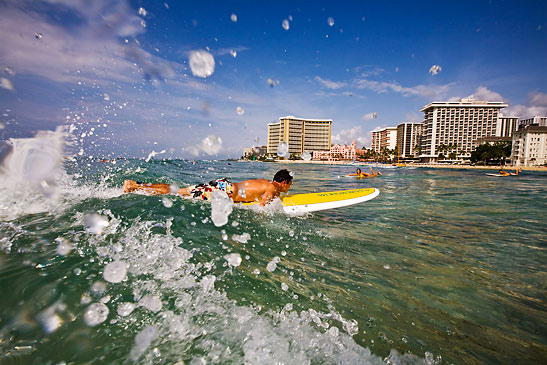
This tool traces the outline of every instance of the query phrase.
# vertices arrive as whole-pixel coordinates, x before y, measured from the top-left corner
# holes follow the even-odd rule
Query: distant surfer
[[[263,206],[278,196],[282,193],[286,193],[290,188],[293,178],[287,169],[282,169],[275,174],[272,181],[265,179],[246,180],[238,183],[232,183],[225,179],[219,179],[213,180],[206,184],[200,184],[180,189],[174,192],[171,191],[171,185],[162,183],[150,184],[137,182],[130,180],[125,180],[123,189],[124,193],[140,190],[153,195],[173,194],[185,197],[191,197],[204,200],[210,200],[212,192],[216,190],[225,191],[234,202],[259,202]]]
[[[369,173],[365,173],[360,170],[360,168],[358,168],[356,169],[356,173],[348,175],[349,176],[356,176],[361,178],[366,177],[374,177],[379,175],[383,175],[379,172],[375,172],[370,166],[370,175]]]
[[[508,172],[501,169],[500,168],[499,173],[500,175],[505,176],[509,176],[512,175]]]

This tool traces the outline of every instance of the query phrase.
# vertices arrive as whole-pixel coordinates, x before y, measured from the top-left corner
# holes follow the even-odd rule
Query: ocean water
[[[491,363],[547,363],[547,199],[547,173],[529,172],[510,178],[489,177],[482,171],[417,168],[378,168],[384,176],[362,180],[346,177],[356,166],[214,161],[158,160],[120,160],[104,162],[82,157],[64,161],[60,168],[35,161],[26,171],[4,168],[0,186],[0,351],[2,364],[164,363],[307,364],[447,363],[460,364]],[[223,227],[212,224],[210,203],[172,197],[122,193],[123,179],[175,183],[181,187],[223,176],[235,181],[251,178],[271,178],[279,168],[287,168],[294,173],[293,193],[374,187],[382,191],[378,197],[364,204],[290,218],[277,209],[252,210],[235,207]]]

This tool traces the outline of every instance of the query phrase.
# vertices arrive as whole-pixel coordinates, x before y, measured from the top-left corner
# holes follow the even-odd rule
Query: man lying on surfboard
[[[191,197],[206,200],[210,200],[212,191],[217,190],[225,191],[234,202],[259,202],[263,206],[265,205],[282,193],[286,193],[289,189],[293,179],[288,170],[282,169],[275,174],[273,180],[261,179],[247,180],[237,183],[232,183],[225,179],[219,179],[213,180],[206,184],[200,184],[180,189],[176,192],[171,191],[171,185],[162,183],[150,184],[132,181],[133,180],[125,180],[123,189],[124,193],[140,190],[153,195],[173,194],[185,197]]]

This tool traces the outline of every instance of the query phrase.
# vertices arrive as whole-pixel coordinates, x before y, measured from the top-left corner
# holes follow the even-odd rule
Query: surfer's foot
[[[124,183],[123,188],[123,192],[126,193],[136,190],[138,188],[139,184],[138,185],[135,181],[129,180],[125,180]]]

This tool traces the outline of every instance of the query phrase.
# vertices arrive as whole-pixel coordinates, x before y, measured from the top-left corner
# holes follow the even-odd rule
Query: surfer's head
[[[361,174],[361,169],[359,168],[357,168],[356,171],[357,174]]]
[[[288,170],[284,169],[280,170],[274,175],[273,181],[275,182],[282,183],[284,182],[291,183],[293,178]]]

